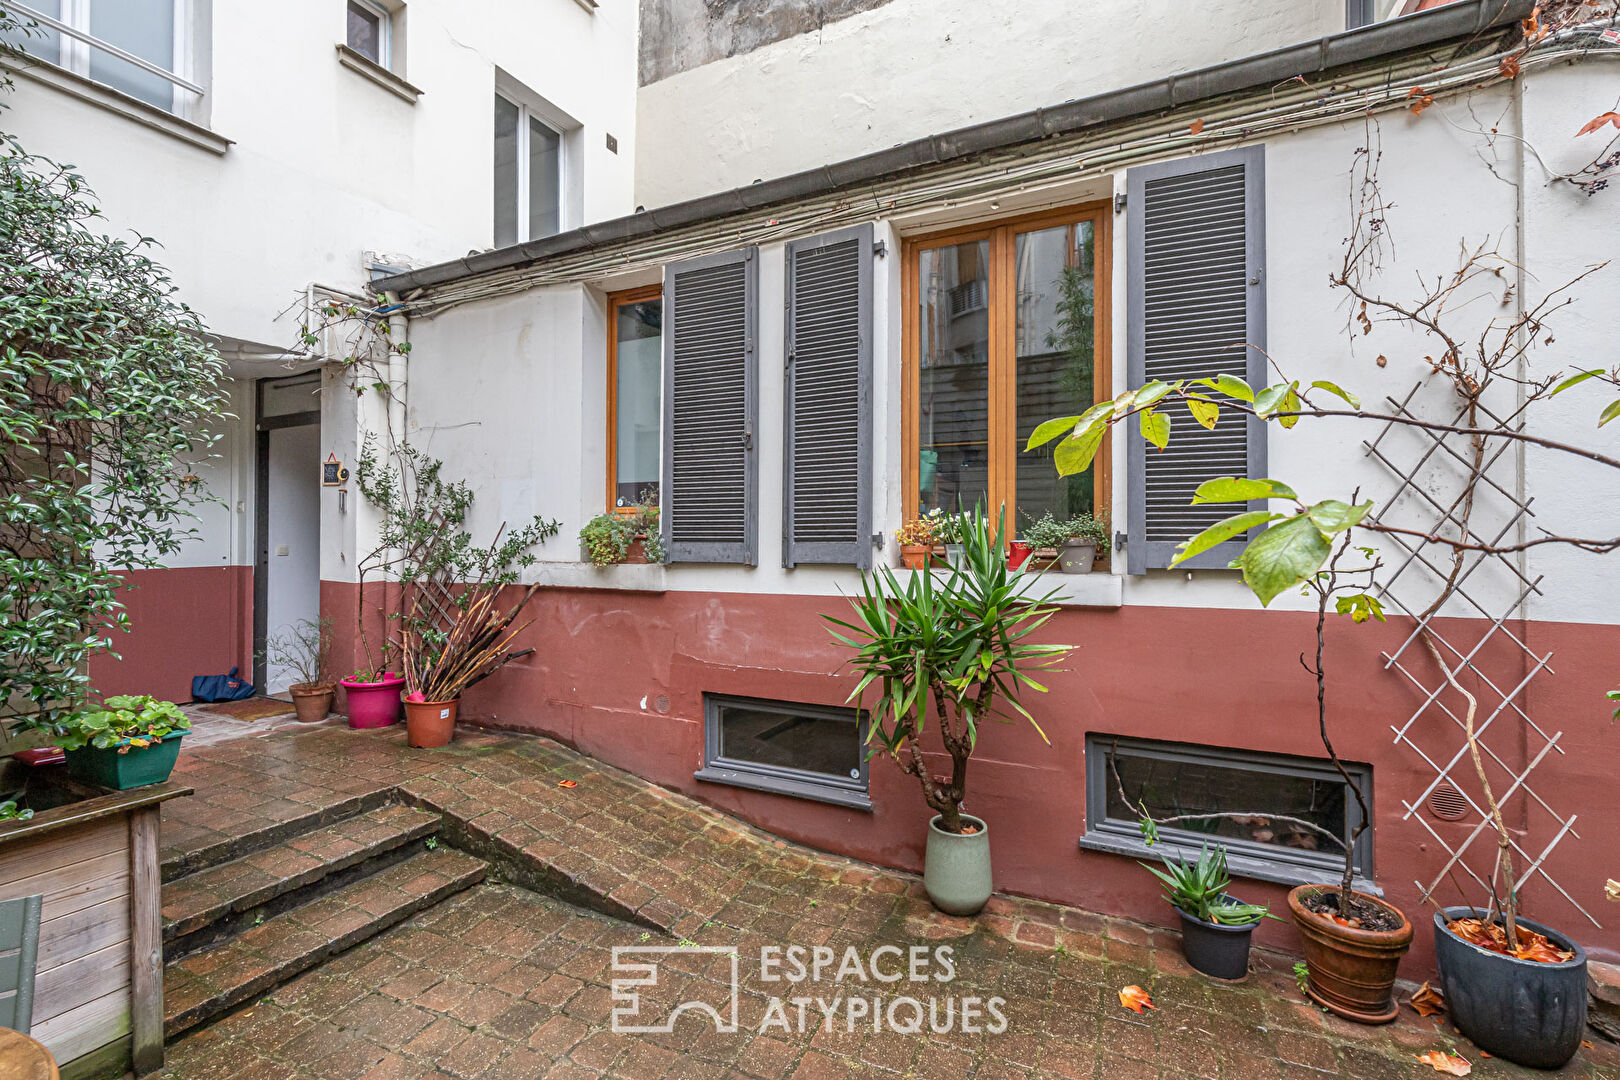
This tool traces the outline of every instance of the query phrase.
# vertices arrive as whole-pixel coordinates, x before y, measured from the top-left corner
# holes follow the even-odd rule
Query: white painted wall
[[[982,0],[892,0],[879,8],[830,23],[814,33],[801,35],[689,70],[640,88],[635,201],[650,208],[804,170],[952,129],[1135,84],[1343,31],[1344,5],[1333,0],[1288,4],[1258,4],[1250,0],[1140,0],[1126,4],[1076,0],[1022,0],[1018,3],[987,3]]]
[[[538,511],[563,521],[563,534],[542,553],[545,560],[576,560],[578,527],[604,507],[605,334],[599,293],[570,285],[460,308],[412,325],[412,426],[480,490],[475,523],[492,530],[514,478],[528,476]],[[1435,342],[1390,326],[1350,339],[1342,298],[1326,285],[1349,225],[1349,166],[1369,133],[1358,121],[1272,139],[1266,145],[1269,351],[1292,377],[1331,379],[1353,389],[1373,408],[1388,394],[1403,395],[1425,375]],[[1494,172],[1482,159],[1482,123],[1515,132],[1513,91],[1499,88],[1438,104],[1416,117],[1400,111],[1382,119],[1382,177],[1397,247],[1384,276],[1393,295],[1406,295],[1415,274],[1447,273],[1457,266],[1459,241],[1499,237],[1506,255],[1516,258],[1517,139],[1500,140]],[[783,253],[777,244],[760,249],[759,567],[670,566],[665,581],[673,589],[831,594],[854,586],[853,573],[826,567],[780,567]],[[1353,421],[1304,421],[1290,432],[1272,429],[1270,474],[1291,482],[1307,497],[1387,498],[1396,481],[1359,446],[1374,431]],[[1524,259],[1534,279],[1531,297],[1610,255],[1616,238],[1611,206],[1535,178],[1527,185]],[[878,223],[892,254],[878,265],[875,298],[878,527],[891,532],[901,520],[899,261],[895,222]],[[1540,521],[1557,530],[1620,534],[1620,477],[1531,454],[1526,478]],[[1620,590],[1597,556],[1540,549],[1525,558],[1527,574],[1547,573],[1549,586],[1531,609],[1536,618],[1620,622]],[[1525,91],[1529,137],[1548,160],[1578,166],[1583,147],[1570,141],[1589,108],[1593,66],[1530,76]],[[1561,317],[1533,376],[1613,354],[1603,322],[1620,298],[1620,273],[1609,269],[1582,285],[1577,308]],[[1251,608],[1256,602],[1229,571],[1161,572],[1126,580],[1125,603]],[[1596,431],[1597,397],[1588,396],[1543,415],[1548,431],[1617,454],[1620,432]],[[1115,217],[1114,381],[1125,386],[1125,216]],[[1511,311],[1494,285],[1463,311],[1474,326]],[[1125,527],[1124,431],[1115,444],[1115,521]],[[1469,583],[1487,597],[1511,586],[1509,575],[1485,571]],[[1442,388],[1424,392],[1431,415],[1451,408]],[[1424,440],[1410,433],[1396,438],[1404,454],[1421,454]],[[1078,189],[1050,195],[1055,205],[1098,193]],[[1439,497],[1449,491],[1444,470],[1424,482]],[[639,280],[596,282],[603,290],[645,283]],[[1489,504],[1478,511],[1481,522],[1503,520]],[[1303,607],[1303,599],[1284,596],[1272,606]],[[1509,466],[1499,473],[1505,486],[1518,482]]]

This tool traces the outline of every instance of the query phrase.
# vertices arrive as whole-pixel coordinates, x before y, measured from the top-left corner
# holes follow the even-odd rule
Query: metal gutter
[[[473,276],[529,265],[552,257],[604,247],[771,206],[825,195],[856,185],[1136,117],[1164,111],[1445,42],[1477,36],[1528,18],[1537,0],[1456,0],[1437,8],[1158,80],[950,131],[787,176],[590,225],[553,236],[373,280],[370,287],[377,292],[414,293]]]

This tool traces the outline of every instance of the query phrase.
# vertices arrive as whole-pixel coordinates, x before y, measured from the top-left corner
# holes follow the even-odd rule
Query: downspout
[[[388,355],[386,375],[388,389],[387,418],[392,452],[398,455],[408,443],[408,379],[409,323],[396,291],[383,293],[388,322]],[[387,554],[390,565],[394,567],[397,583],[398,566],[393,564],[403,556],[399,549],[390,549]],[[403,589],[394,584],[396,610],[404,612]],[[398,476],[402,487],[407,481],[407,472],[401,460]],[[384,578],[385,591],[391,587]]]
[[[1527,178],[1528,135],[1524,117],[1524,84],[1529,75],[1522,71],[1519,76],[1510,80],[1510,98],[1517,150],[1514,160],[1515,226],[1515,305],[1517,361],[1515,367],[1516,415],[1523,417],[1527,394],[1526,388],[1530,374],[1527,356],[1531,342],[1523,319],[1529,307],[1526,296],[1531,277],[1527,269],[1527,232],[1525,186]],[[1527,468],[1528,462],[1527,445],[1521,441],[1515,443],[1515,499],[1520,506],[1526,505],[1528,497]],[[1532,588],[1520,608],[1520,640],[1529,643],[1531,608],[1537,594]],[[1518,754],[1521,764],[1528,764],[1531,755],[1527,725],[1515,725],[1519,736]],[[1520,798],[1516,832],[1526,838],[1530,827],[1528,800]],[[1529,581],[1530,549],[1521,547],[1515,556],[1521,581]],[[1516,526],[1516,541],[1522,545],[1528,538],[1528,515],[1520,513]],[[1526,711],[1533,715],[1533,687],[1527,686],[1525,692]],[[1521,652],[1524,668],[1520,678],[1529,677],[1531,659],[1528,652]]]

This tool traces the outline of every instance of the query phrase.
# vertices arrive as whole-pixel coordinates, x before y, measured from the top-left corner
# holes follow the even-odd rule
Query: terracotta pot
[[[1026,542],[1017,540],[1009,541],[1008,549],[1008,564],[1011,569],[1019,569],[1029,558],[1033,548]]]
[[[425,702],[406,700],[404,706],[406,715],[407,737],[409,745],[416,748],[433,748],[445,746],[452,741],[459,704],[459,698],[443,702]]]
[[[1326,892],[1337,892],[1337,886],[1314,884],[1295,887],[1288,895],[1289,910],[1300,932],[1309,976],[1306,993],[1311,1000],[1344,1018],[1366,1024],[1385,1024],[1396,1018],[1398,1010],[1393,993],[1398,964],[1410,946],[1415,932],[1402,911],[1369,894],[1356,892],[1352,895],[1395,915],[1401,926],[1391,931],[1371,931],[1342,926],[1304,906],[1303,899]]]
[[[637,536],[628,547],[624,563],[639,565],[648,563],[648,559],[645,544],[645,537]]]
[[[335,685],[328,683],[300,683],[289,687],[299,722],[310,723],[324,720],[331,710],[335,694]]]
[[[931,545],[902,545],[901,550],[903,567],[912,570],[921,570],[927,568],[932,551]]]

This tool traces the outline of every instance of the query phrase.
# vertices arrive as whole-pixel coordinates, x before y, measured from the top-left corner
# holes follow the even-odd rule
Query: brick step
[[[387,805],[297,836],[229,861],[166,882],[162,889],[164,958],[171,961],[222,939],[408,857],[416,849],[412,845],[438,831],[440,816],[402,805]]]
[[[297,816],[266,823],[262,827],[179,852],[166,851],[160,866],[162,879],[166,882],[235,860],[251,853],[275,846],[295,837],[385,806],[392,801],[390,789],[380,789],[353,796]]]
[[[195,952],[164,967],[165,1033],[168,1039],[264,994],[297,975],[484,879],[486,862],[445,846],[421,853],[253,927],[215,947]]]

